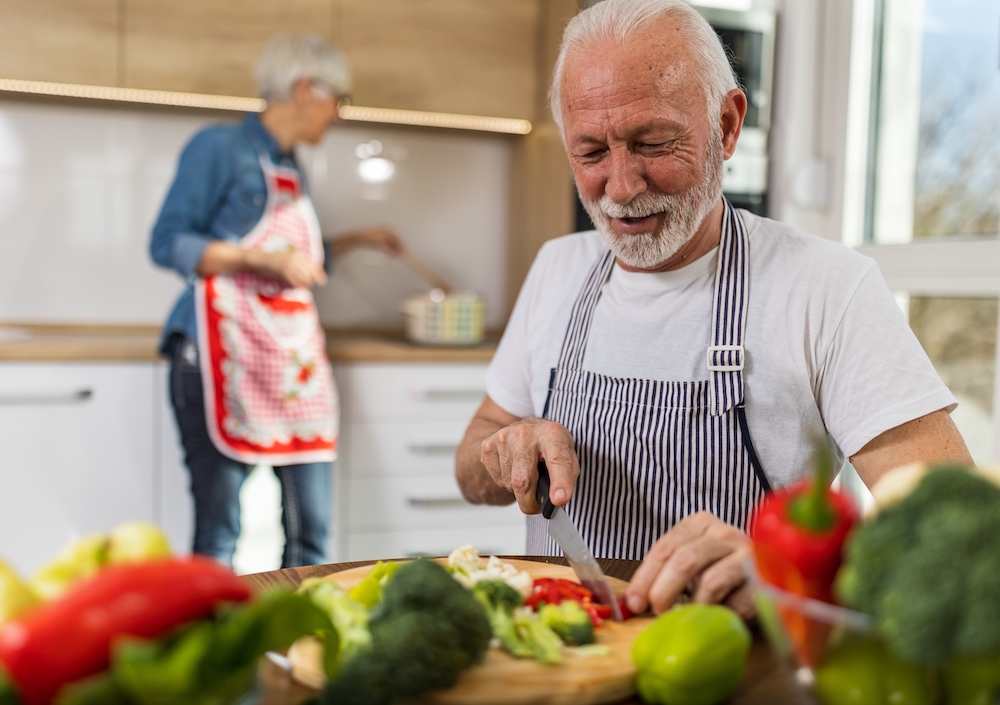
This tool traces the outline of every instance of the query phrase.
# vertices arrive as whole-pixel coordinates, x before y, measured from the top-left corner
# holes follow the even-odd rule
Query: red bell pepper
[[[829,603],[835,603],[832,584],[841,565],[843,546],[848,534],[858,521],[858,513],[849,496],[828,487],[832,477],[832,457],[827,448],[817,448],[814,478],[771,493],[757,507],[751,521],[751,533],[758,571],[763,580],[787,592]],[[829,631],[824,625],[809,619],[800,613],[782,609],[782,618],[802,662],[814,666],[822,654]]]
[[[230,570],[207,558],[193,556],[189,558],[174,558],[107,568],[74,588],[64,596],[0,627],[0,664],[12,681],[25,705],[48,705],[62,686],[106,670],[109,665],[110,653],[114,638],[124,635],[153,639],[181,624],[210,616],[219,602],[243,602],[251,597],[250,587]]]
[[[552,604],[558,604],[565,600],[577,601],[589,615],[594,626],[598,627],[611,616],[611,607],[593,602],[593,594],[588,588],[580,584],[569,580],[550,578],[539,578],[534,580],[532,593],[525,601],[525,605],[537,610],[538,606],[543,603]],[[627,619],[633,616],[626,606],[623,598],[618,598],[623,619]]]

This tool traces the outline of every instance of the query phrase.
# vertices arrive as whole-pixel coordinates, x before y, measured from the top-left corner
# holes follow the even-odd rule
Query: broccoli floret
[[[472,589],[474,595],[484,607],[488,616],[493,635],[510,654],[518,658],[533,658],[535,653],[531,646],[518,636],[513,619],[513,613],[523,602],[520,594],[505,582],[496,580],[478,582]]]
[[[442,566],[422,559],[400,567],[383,591],[381,604],[370,613],[371,647],[356,650],[345,662],[337,678],[326,687],[321,699],[323,703],[381,705],[398,698],[415,698],[429,691],[453,686],[464,669],[482,660],[489,645],[490,625],[484,609],[473,595],[458,584]]]
[[[297,592],[305,593],[315,605],[321,609],[330,619],[339,635],[340,653],[342,657],[370,644],[371,638],[368,627],[369,613],[365,607],[353,599],[347,592],[331,581],[321,578],[311,578],[303,582]]]
[[[1000,559],[995,548],[1000,531],[1000,489],[978,476],[960,468],[940,468],[928,474],[908,496],[856,531],[848,547],[845,564],[837,583],[839,597],[846,605],[871,614],[893,650],[902,658],[925,665],[940,665],[954,657],[988,657],[1000,654],[1000,610],[995,593],[1000,582]]]
[[[540,620],[554,631],[565,643],[576,646],[594,643],[595,639],[593,624],[589,615],[577,601],[565,600],[557,605],[544,604],[538,613]]]
[[[513,616],[514,625],[517,636],[531,647],[536,661],[543,665],[556,664],[562,662],[562,642],[558,635],[549,627],[541,622],[536,613],[527,608],[522,607],[515,610]]]

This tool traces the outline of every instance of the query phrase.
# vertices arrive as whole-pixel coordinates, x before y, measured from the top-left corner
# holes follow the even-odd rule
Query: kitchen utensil
[[[407,320],[407,337],[413,342],[432,345],[472,345],[480,343],[484,336],[485,328],[484,321],[485,309],[482,299],[475,293],[446,294],[442,289],[435,289],[425,294],[411,297],[405,301],[402,308]]]
[[[569,564],[573,569],[581,583],[593,593],[595,602],[610,606],[612,619],[617,622],[623,621],[620,608],[603,572],[578,530],[561,507],[553,505],[550,498],[550,479],[545,461],[541,459],[538,463],[538,479],[536,489],[536,496],[542,508],[542,514],[548,521],[548,532],[562,550]]]
[[[420,705],[530,705],[543,702],[549,705],[593,705],[622,702],[635,694],[636,669],[631,658],[631,646],[637,636],[653,622],[653,615],[643,615],[618,624],[609,620],[595,630],[597,643],[610,649],[607,655],[581,655],[567,648],[562,664],[543,666],[530,659],[514,658],[499,648],[490,648],[482,663],[464,672],[454,688],[433,692],[420,699]],[[322,648],[316,640],[308,638],[295,642],[288,653],[294,679],[313,688],[321,688],[325,681],[322,666]],[[573,572],[568,566],[515,559],[503,559],[519,570],[527,571],[533,578],[552,578],[573,579]],[[324,577],[348,591],[367,575],[373,566],[360,566]],[[613,590],[622,595],[627,585],[625,581],[609,578]],[[434,559],[445,564],[447,559]]]
[[[408,252],[399,255],[399,260],[419,277],[429,284],[435,289],[439,289],[447,295],[451,293],[453,289],[448,282],[439,276],[423,263]]]

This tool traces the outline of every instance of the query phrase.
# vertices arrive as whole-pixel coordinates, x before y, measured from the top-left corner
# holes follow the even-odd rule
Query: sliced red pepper
[[[64,596],[4,625],[0,630],[0,663],[15,684],[24,705],[48,705],[63,685],[74,682],[107,669],[113,640],[121,635],[154,638],[181,624],[211,615],[219,602],[243,602],[251,597],[250,587],[229,569],[210,559],[194,556],[182,559],[169,559],[107,568],[74,588]]]

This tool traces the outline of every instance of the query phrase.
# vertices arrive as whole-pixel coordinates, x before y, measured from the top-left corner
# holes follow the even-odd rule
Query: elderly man
[[[698,602],[723,602],[746,616],[754,611],[742,565],[751,550],[745,532],[749,512],[765,491],[808,474],[813,437],[826,433],[840,457],[848,456],[869,486],[889,468],[911,461],[972,461],[948,413],[956,404],[910,331],[872,261],[842,246],[735,209],[721,196],[722,162],[734,153],[747,105],[716,34],[698,14],[679,0],[606,0],[579,14],[567,27],[555,69],[551,99],[580,195],[598,230],[547,242],[531,268],[488,374],[486,398],[470,424],[458,453],[456,476],[467,499],[481,504],[517,503],[528,516],[528,553],[554,554],[535,497],[537,459],[545,459],[551,476],[550,499],[565,509],[597,556],[644,559],[627,591],[629,609],[663,611],[685,590]]]

